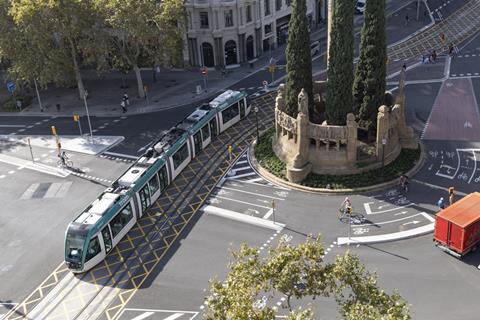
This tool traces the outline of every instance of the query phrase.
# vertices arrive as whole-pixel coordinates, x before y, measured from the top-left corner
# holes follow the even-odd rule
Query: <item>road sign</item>
[[[11,82],[7,82],[7,90],[11,93],[13,93],[16,89],[16,85],[15,83],[10,81]]]

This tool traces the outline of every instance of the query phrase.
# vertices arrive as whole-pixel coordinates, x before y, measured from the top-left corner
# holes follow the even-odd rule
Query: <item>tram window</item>
[[[86,256],[86,261],[88,261],[92,258],[96,256],[101,250],[100,243],[97,235],[95,237],[91,239],[89,244]]]
[[[189,156],[188,147],[187,143],[186,143],[172,156],[174,167],[174,169],[177,169]]]
[[[201,133],[199,130],[193,137],[195,149],[195,153],[198,154],[202,148],[202,142]]]
[[[168,183],[168,179],[166,166],[164,166],[159,170],[158,174],[160,183],[161,191],[162,192],[167,187]]]
[[[224,124],[228,122],[237,116],[239,113],[238,103],[234,103],[233,105],[222,111],[222,115],[223,123]]]
[[[207,123],[202,129],[201,128],[202,132],[203,141],[207,140],[210,136],[210,133],[208,124]]]
[[[150,198],[149,189],[146,187],[148,186],[144,186],[139,192],[140,199],[142,207],[142,212],[145,212],[150,205]]]
[[[149,182],[150,194],[152,195],[156,192],[157,192],[159,188],[159,184],[157,176],[157,174],[155,174]]]
[[[116,237],[127,223],[131,220],[133,216],[132,213],[132,209],[130,204],[129,204],[125,207],[110,221],[110,225],[113,237]]]

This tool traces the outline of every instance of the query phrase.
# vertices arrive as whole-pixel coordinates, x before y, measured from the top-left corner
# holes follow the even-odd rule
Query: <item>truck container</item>
[[[434,236],[434,240],[437,246],[447,252],[459,258],[471,251],[475,251],[480,241],[480,192],[475,192],[468,195],[451,205],[437,213],[435,223]]]

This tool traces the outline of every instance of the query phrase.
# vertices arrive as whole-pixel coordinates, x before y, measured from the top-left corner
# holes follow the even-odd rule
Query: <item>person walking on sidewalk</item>
[[[125,100],[122,100],[120,106],[121,104],[121,106],[123,113],[126,113],[127,111]]]
[[[409,20],[409,18],[408,13],[405,17],[405,26],[408,26]]]
[[[123,96],[123,100],[127,106],[131,105],[129,103],[129,98],[127,93],[125,92]]]

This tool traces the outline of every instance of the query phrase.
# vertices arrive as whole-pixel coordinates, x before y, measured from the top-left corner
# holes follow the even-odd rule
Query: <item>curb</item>
[[[287,181],[284,180],[274,175],[260,165],[254,155],[253,151],[256,144],[256,139],[248,150],[248,158],[251,166],[258,174],[268,181],[275,184],[285,187],[300,191],[326,195],[340,195],[356,193],[360,193],[384,189],[398,184],[397,179],[370,186],[351,189],[338,189],[334,190],[322,188],[316,188],[304,186]],[[426,158],[425,148],[422,142],[419,140],[419,144],[421,151],[420,157],[415,166],[406,173],[407,176],[412,177],[422,168]],[[266,131],[266,130],[261,133],[262,136]]]

